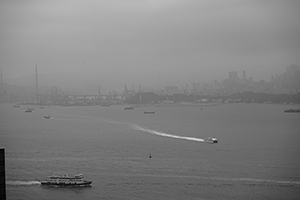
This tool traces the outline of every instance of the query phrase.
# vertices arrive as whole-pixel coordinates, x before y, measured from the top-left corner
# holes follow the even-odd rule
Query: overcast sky
[[[238,71],[241,78],[243,69],[255,80],[262,79],[270,79],[271,75],[284,73],[286,67],[292,64],[300,65],[300,0],[142,0],[0,0],[0,65],[5,79],[34,73],[36,63],[40,74],[55,73],[65,74],[69,73],[68,79],[76,78],[87,84],[98,84],[118,81],[121,84],[155,84],[159,81],[163,84],[171,84],[181,82],[193,83],[228,77],[228,71]]]

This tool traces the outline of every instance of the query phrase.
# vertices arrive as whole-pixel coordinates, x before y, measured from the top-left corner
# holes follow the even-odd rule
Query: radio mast
[[[37,65],[36,66],[35,70],[36,74],[36,103],[38,103],[38,78]]]

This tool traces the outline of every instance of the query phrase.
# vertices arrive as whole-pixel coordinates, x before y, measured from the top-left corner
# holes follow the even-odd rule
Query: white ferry
[[[69,177],[68,175],[60,176],[54,175],[46,177],[46,179],[42,181],[41,182],[42,185],[60,186],[90,186],[92,182],[93,181],[87,180],[85,179],[82,174],[78,174],[73,177]]]

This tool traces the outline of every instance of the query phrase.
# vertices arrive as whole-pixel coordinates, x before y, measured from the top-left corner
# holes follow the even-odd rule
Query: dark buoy
[[[149,154],[149,158],[152,158],[152,156],[150,152]]]

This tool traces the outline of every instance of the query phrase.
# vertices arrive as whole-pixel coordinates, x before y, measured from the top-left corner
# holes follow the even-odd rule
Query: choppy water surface
[[[215,106],[201,107],[194,106],[140,107],[133,110],[124,110],[124,106],[96,107],[60,107],[56,106],[41,108],[37,106],[23,106],[15,108],[10,104],[1,104],[0,109],[0,145],[6,149],[7,199],[196,199],[300,199],[300,161],[299,157],[300,127],[300,114],[294,113],[284,113],[283,110],[291,107],[286,105],[240,104],[227,104]],[[73,175],[78,172],[83,173],[86,178],[93,180],[92,187],[84,188],[57,188],[41,186],[39,181],[46,176],[53,174],[66,174]],[[219,139],[219,144],[209,144],[202,141],[207,137],[215,137]],[[34,107],[33,113],[24,113],[28,107]],[[142,114],[145,110],[156,111],[156,114]],[[50,115],[52,119],[44,119],[43,115]]]

